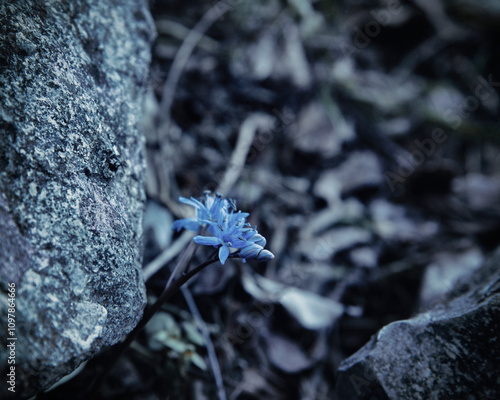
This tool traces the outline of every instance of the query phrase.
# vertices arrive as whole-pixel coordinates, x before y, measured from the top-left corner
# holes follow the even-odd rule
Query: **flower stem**
[[[141,331],[153,316],[168,299],[179,290],[182,285],[206,267],[211,264],[219,260],[217,257],[211,256],[209,259],[192,270],[182,273],[179,278],[168,285],[154,304],[146,310],[141,320],[135,328],[130,332],[125,341],[119,344],[106,365],[103,371],[95,381],[85,399],[94,400],[101,386],[108,376],[111,371],[125,351],[136,338]],[[181,258],[180,263],[184,261],[186,258]],[[178,269],[177,266],[174,271]]]

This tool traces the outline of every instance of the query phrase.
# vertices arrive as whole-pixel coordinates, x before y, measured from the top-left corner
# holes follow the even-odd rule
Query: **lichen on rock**
[[[145,168],[143,149],[144,141],[140,128],[142,98],[150,60],[150,47],[155,30],[145,1],[122,1],[120,5],[90,0],[80,0],[71,2],[24,0],[0,5],[0,172],[0,257],[1,297],[5,293],[7,282],[16,284],[16,364],[17,396],[25,397],[47,388],[101,348],[116,343],[135,327],[141,316],[146,301],[141,269],[142,216],[145,198],[143,186]],[[5,343],[2,343],[0,359],[5,360]]]

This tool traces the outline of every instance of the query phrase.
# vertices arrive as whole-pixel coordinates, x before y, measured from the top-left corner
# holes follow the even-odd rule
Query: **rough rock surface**
[[[336,397],[343,400],[358,399],[414,399],[418,400],[459,399],[498,399],[500,392],[500,340],[498,336],[500,316],[500,250],[493,258],[470,277],[457,284],[434,308],[410,319],[392,323],[386,326],[360,350],[340,365]]]
[[[143,138],[139,130],[143,89],[147,78],[154,27],[145,1],[127,0],[112,3],[95,0],[59,1],[22,1],[0,3],[0,301],[6,305],[7,283],[15,283],[15,344],[16,398],[22,398],[48,387],[104,346],[116,343],[138,323],[145,303],[145,294],[141,271],[142,216],[145,197],[143,191],[144,169]],[[1,376],[6,377],[6,322],[2,328],[0,356]],[[1,397],[11,394],[2,378]],[[7,308],[1,306],[2,322],[7,320]]]

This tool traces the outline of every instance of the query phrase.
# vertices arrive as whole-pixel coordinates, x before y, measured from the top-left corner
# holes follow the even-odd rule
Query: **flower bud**
[[[267,243],[265,238],[261,235],[257,233],[248,240],[259,245],[263,247],[265,247],[266,243]]]
[[[268,260],[274,259],[274,254],[271,252],[267,250],[263,249],[258,255],[257,260],[260,261],[270,261]]]
[[[257,258],[259,254],[263,249],[263,247],[257,244],[253,243],[241,249],[239,256],[246,259]]]

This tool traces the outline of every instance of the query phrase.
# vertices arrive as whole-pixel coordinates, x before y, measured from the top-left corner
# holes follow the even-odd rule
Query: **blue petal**
[[[219,237],[221,237],[223,233],[217,223],[206,219],[200,220],[201,221],[199,222],[203,224],[208,224],[208,231],[213,235]]]
[[[220,247],[219,252],[219,257],[221,264],[224,264],[227,259],[229,255],[229,250],[228,246],[224,245]]]
[[[175,221],[172,225],[172,229],[179,231],[183,228],[186,229],[193,231],[197,231],[199,227],[198,221],[196,219],[192,218],[183,218],[185,219],[180,219]]]
[[[221,235],[221,233],[220,229],[216,226],[209,225],[208,228],[208,232],[215,236]]]
[[[205,200],[205,207],[209,210],[211,211],[212,205],[214,202],[214,198],[208,194],[207,193]]]
[[[184,197],[179,197],[179,201],[182,203],[189,205],[195,208],[196,209],[205,208],[205,206],[199,201],[192,197],[190,198],[192,199],[188,199]]]
[[[231,240],[231,243],[233,248],[241,249],[248,246],[249,244],[253,244],[251,243],[250,243],[246,240],[241,240],[238,236],[237,238],[235,234]]]
[[[221,198],[220,194],[218,195],[216,195],[215,198],[210,197],[211,200],[209,201],[207,196],[206,206],[212,216],[216,214],[215,213],[220,211],[221,209],[220,202],[221,204]]]
[[[215,237],[210,237],[198,235],[193,238],[194,242],[198,243],[196,244],[211,246],[217,246],[221,244],[219,239]]]
[[[236,215],[238,219],[246,219],[250,214],[246,212],[244,212],[238,211],[238,212],[234,214]]]

